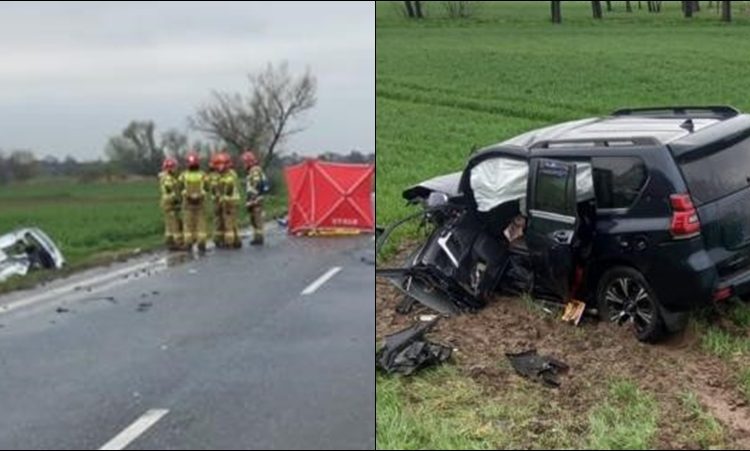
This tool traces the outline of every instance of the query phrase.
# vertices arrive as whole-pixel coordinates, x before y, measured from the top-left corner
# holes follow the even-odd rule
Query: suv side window
[[[648,178],[645,165],[641,159],[636,157],[595,157],[591,159],[593,174],[593,181],[597,208],[606,209],[628,208],[633,204]]]

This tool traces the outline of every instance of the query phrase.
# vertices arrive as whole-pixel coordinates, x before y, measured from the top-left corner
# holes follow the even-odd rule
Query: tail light
[[[674,194],[670,196],[670,201],[673,211],[670,228],[670,232],[674,238],[679,239],[689,238],[699,235],[701,226],[697,213],[689,194]]]
[[[715,302],[719,302],[727,299],[732,296],[732,291],[731,287],[726,287],[721,289],[717,289],[713,294],[713,301]]]

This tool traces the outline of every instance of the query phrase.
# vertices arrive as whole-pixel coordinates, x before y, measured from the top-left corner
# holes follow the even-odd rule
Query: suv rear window
[[[694,154],[701,155],[697,159],[689,154],[680,163],[684,176],[692,197],[696,204],[707,203],[730,194],[746,187],[750,184],[750,137],[719,148],[710,152],[697,150]]]
[[[597,208],[629,208],[636,199],[647,179],[647,175],[644,163],[640,158],[632,157],[595,157],[591,159],[593,177],[593,181]]]

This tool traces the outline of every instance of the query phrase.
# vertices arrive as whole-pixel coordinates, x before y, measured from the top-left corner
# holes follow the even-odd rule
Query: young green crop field
[[[36,180],[21,184],[13,184],[0,188],[0,234],[18,227],[35,226],[45,231],[59,246],[68,263],[68,270],[74,270],[125,256],[138,249],[144,251],[161,247],[163,242],[163,222],[160,208],[158,183],[155,178],[151,180],[82,183],[75,180],[62,179]],[[269,219],[283,213],[286,207],[286,193],[282,192],[267,199],[265,216]],[[36,273],[23,278],[10,280],[0,284],[0,292],[17,287],[22,287],[55,273]],[[245,210],[241,209],[240,223],[243,227],[249,224]]]
[[[691,19],[683,18],[679,2],[664,2],[661,14],[648,13],[645,1],[641,11],[633,1],[633,13],[625,13],[625,1],[613,1],[614,12],[604,11],[604,20],[592,20],[590,2],[566,2],[562,2],[563,24],[550,23],[549,2],[480,2],[474,15],[465,19],[448,19],[440,2],[426,2],[426,19],[408,21],[399,10],[403,2],[376,2],[377,222],[383,226],[413,211],[401,198],[402,189],[424,179],[462,169],[472,149],[496,143],[526,131],[554,123],[605,114],[621,107],[672,105],[728,104],[750,111],[750,2],[733,2],[733,23],[721,23],[717,11],[701,1],[702,10]],[[635,377],[624,378],[617,374],[600,374],[588,389],[597,390],[599,401],[581,404],[578,418],[557,406],[557,395],[528,384],[508,384],[506,391],[481,385],[468,369],[449,366],[406,379],[377,375],[377,448],[456,448],[473,449],[579,447],[598,449],[685,446],[703,447],[748,446],[730,429],[734,418],[718,418],[722,410],[704,403],[687,386],[667,397]],[[700,318],[693,321],[695,339],[685,363],[706,358],[727,366],[726,389],[750,397],[750,334],[750,309],[743,303],[729,308],[725,328]],[[396,244],[415,234],[412,228],[394,236]],[[634,344],[639,352],[653,352]]]

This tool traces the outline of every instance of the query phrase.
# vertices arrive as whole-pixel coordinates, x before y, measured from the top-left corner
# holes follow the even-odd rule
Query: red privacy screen
[[[288,191],[288,202],[289,214],[288,221],[289,233],[320,233],[341,231],[346,232],[373,232],[374,226],[372,196],[374,165],[333,163],[314,160],[308,160],[303,163],[285,168],[285,175]]]

